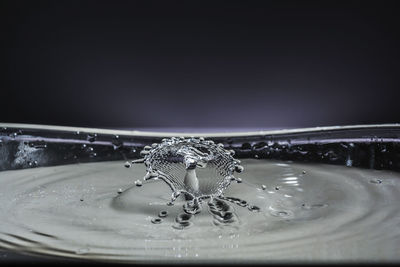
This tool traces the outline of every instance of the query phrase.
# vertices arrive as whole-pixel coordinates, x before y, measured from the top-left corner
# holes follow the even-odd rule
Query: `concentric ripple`
[[[178,199],[172,206],[168,205],[171,190],[165,182],[152,180],[146,181],[139,186],[135,183],[145,171],[145,166],[135,165],[128,169],[123,162],[105,162],[48,167],[0,172],[0,247],[29,253],[123,262],[151,260],[230,260],[307,261],[311,260],[328,261],[400,261],[400,175],[395,173],[327,165],[311,165],[250,159],[241,161],[247,170],[242,176],[242,183],[233,183],[224,192],[224,204],[215,198],[209,204],[209,210],[193,215],[182,213],[183,200]],[[260,207],[256,213],[248,209],[252,206]],[[176,223],[182,223],[187,226],[183,231]]]

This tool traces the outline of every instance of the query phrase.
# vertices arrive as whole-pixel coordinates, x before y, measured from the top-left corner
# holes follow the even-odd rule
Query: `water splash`
[[[173,137],[169,139],[163,139],[161,143],[150,146],[145,146],[140,154],[145,157],[131,163],[145,163],[147,173],[143,180],[160,179],[166,182],[170,187],[172,191],[171,200],[172,204],[182,193],[189,202],[185,205],[187,211],[199,208],[199,204],[204,199],[220,196],[226,188],[230,185],[231,181],[239,180],[233,176],[234,172],[242,172],[243,168],[238,160],[233,158],[234,151],[224,149],[223,144],[216,144],[211,140],[206,140],[202,137],[180,138]]]

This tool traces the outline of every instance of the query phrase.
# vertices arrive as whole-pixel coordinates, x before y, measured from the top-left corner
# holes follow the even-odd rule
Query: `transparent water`
[[[318,261],[347,261],[391,262],[400,260],[400,175],[396,172],[362,169],[323,164],[307,164],[261,159],[241,159],[245,171],[239,175],[241,183],[233,182],[224,190],[224,197],[239,198],[238,202],[225,201],[221,205],[216,198],[211,208],[204,200],[202,212],[184,218],[182,205],[186,202],[181,195],[172,206],[167,204],[171,199],[171,189],[164,181],[145,180],[138,187],[137,180],[141,180],[147,168],[140,163],[126,169],[124,161],[115,161],[66,165],[16,170],[0,171],[0,245],[8,249],[37,254],[58,255],[75,258],[121,261],[160,260],[219,260]],[[220,211],[230,211],[231,215],[223,218]],[[257,206],[259,210],[251,211],[250,206]]]

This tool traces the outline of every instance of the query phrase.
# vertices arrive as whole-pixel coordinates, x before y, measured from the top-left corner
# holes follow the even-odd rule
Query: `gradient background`
[[[400,34],[398,10],[391,1],[121,1],[4,1],[0,3],[1,25],[1,87],[0,121],[26,123],[95,127],[148,129],[154,127],[184,128],[257,129],[400,122],[400,81]]]

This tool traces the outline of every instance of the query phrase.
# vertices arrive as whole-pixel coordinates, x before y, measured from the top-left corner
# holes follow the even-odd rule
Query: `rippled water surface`
[[[131,168],[124,168],[124,162],[118,161],[80,164],[7,171],[0,172],[0,247],[33,253],[67,256],[67,257],[123,261],[176,259],[199,260],[293,260],[400,261],[400,174],[393,172],[360,169],[330,165],[317,165],[250,159],[241,161],[246,171],[239,175],[241,183],[234,182],[225,190],[224,197],[238,198],[236,202],[221,200],[232,212],[231,217],[222,221],[204,200],[202,212],[185,218],[187,227],[177,227],[177,220],[182,214],[183,199],[176,201],[173,206],[167,205],[170,200],[171,190],[163,181],[152,181],[134,182],[142,178],[146,167],[134,164]],[[251,211],[251,205],[261,209]]]

